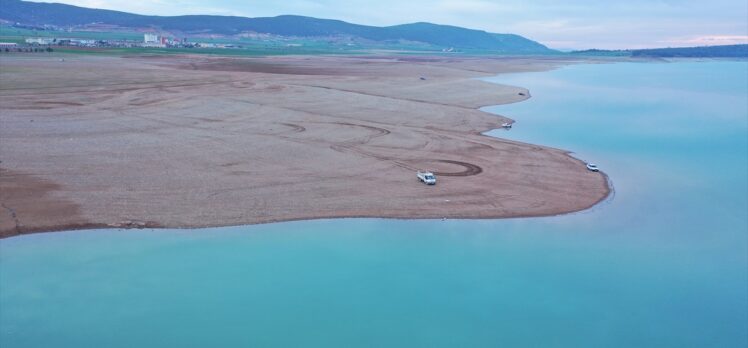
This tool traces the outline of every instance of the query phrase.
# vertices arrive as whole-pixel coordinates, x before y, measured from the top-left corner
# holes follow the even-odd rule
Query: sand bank
[[[548,59],[475,59],[404,57],[282,57],[247,59],[211,57],[68,57],[64,60],[29,56],[0,57],[0,204],[0,232],[2,236],[85,227],[205,227],[333,217],[447,218],[495,218],[553,215],[586,209],[607,196],[608,188],[604,175],[587,171],[582,163],[561,150],[480,135],[508,120],[479,111],[482,106],[522,101],[529,93],[522,88],[490,84],[473,79],[505,72],[546,70],[567,62]],[[434,170],[440,178],[437,187],[428,187],[417,182],[415,170]]]

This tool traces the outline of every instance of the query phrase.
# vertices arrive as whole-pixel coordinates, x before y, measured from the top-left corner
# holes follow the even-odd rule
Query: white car
[[[588,170],[595,172],[598,172],[599,170],[599,169],[596,164],[590,163],[589,162],[586,166]]]
[[[417,178],[422,182],[429,185],[435,185],[436,183],[436,177],[433,173],[429,172],[424,172],[418,171],[417,174]]]

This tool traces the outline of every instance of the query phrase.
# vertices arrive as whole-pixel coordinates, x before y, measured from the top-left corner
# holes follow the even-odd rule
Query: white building
[[[52,38],[26,38],[25,41],[27,44],[46,45],[50,45],[54,43],[54,39]]]
[[[144,36],[144,43],[149,44],[160,44],[160,39],[158,35],[156,34],[149,33],[145,33]]]

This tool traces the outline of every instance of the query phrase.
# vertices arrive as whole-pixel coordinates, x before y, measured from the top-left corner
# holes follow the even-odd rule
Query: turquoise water
[[[503,75],[491,80],[528,87],[535,97],[524,103],[488,108],[518,120],[512,131],[493,131],[497,135],[573,150],[581,158],[598,163],[615,183],[615,197],[587,212],[548,218],[469,221],[413,221],[366,219],[325,220],[198,230],[106,230],[40,234],[0,240],[0,345],[4,347],[216,347],[225,346],[400,347],[745,347],[748,343],[748,62],[680,62],[572,66],[549,72]]]

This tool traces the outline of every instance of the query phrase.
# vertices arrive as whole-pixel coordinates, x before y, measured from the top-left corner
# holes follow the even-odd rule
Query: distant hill
[[[33,26],[80,27],[96,23],[136,29],[149,28],[192,35],[209,34],[230,36],[245,33],[256,33],[298,37],[353,37],[380,42],[397,41],[420,42],[444,48],[471,49],[513,54],[543,54],[556,52],[539,43],[514,34],[498,34],[452,26],[423,23],[416,23],[385,27],[378,27],[353,24],[338,20],[321,19],[309,17],[287,15],[275,17],[255,18],[228,16],[195,15],[185,16],[147,16],[116,11],[85,8],[63,4],[30,2],[17,0],[0,0],[0,19],[14,23]]]
[[[748,43],[741,45],[702,46],[698,47],[668,48],[629,50],[602,50],[596,49],[571,52],[572,55],[598,56],[637,57],[672,58],[748,58]]]
[[[665,58],[686,57],[720,58],[729,58],[748,57],[748,44],[742,45],[705,46],[701,47],[675,48],[666,48],[652,49],[636,50],[632,51],[632,56],[637,57],[661,57]]]

